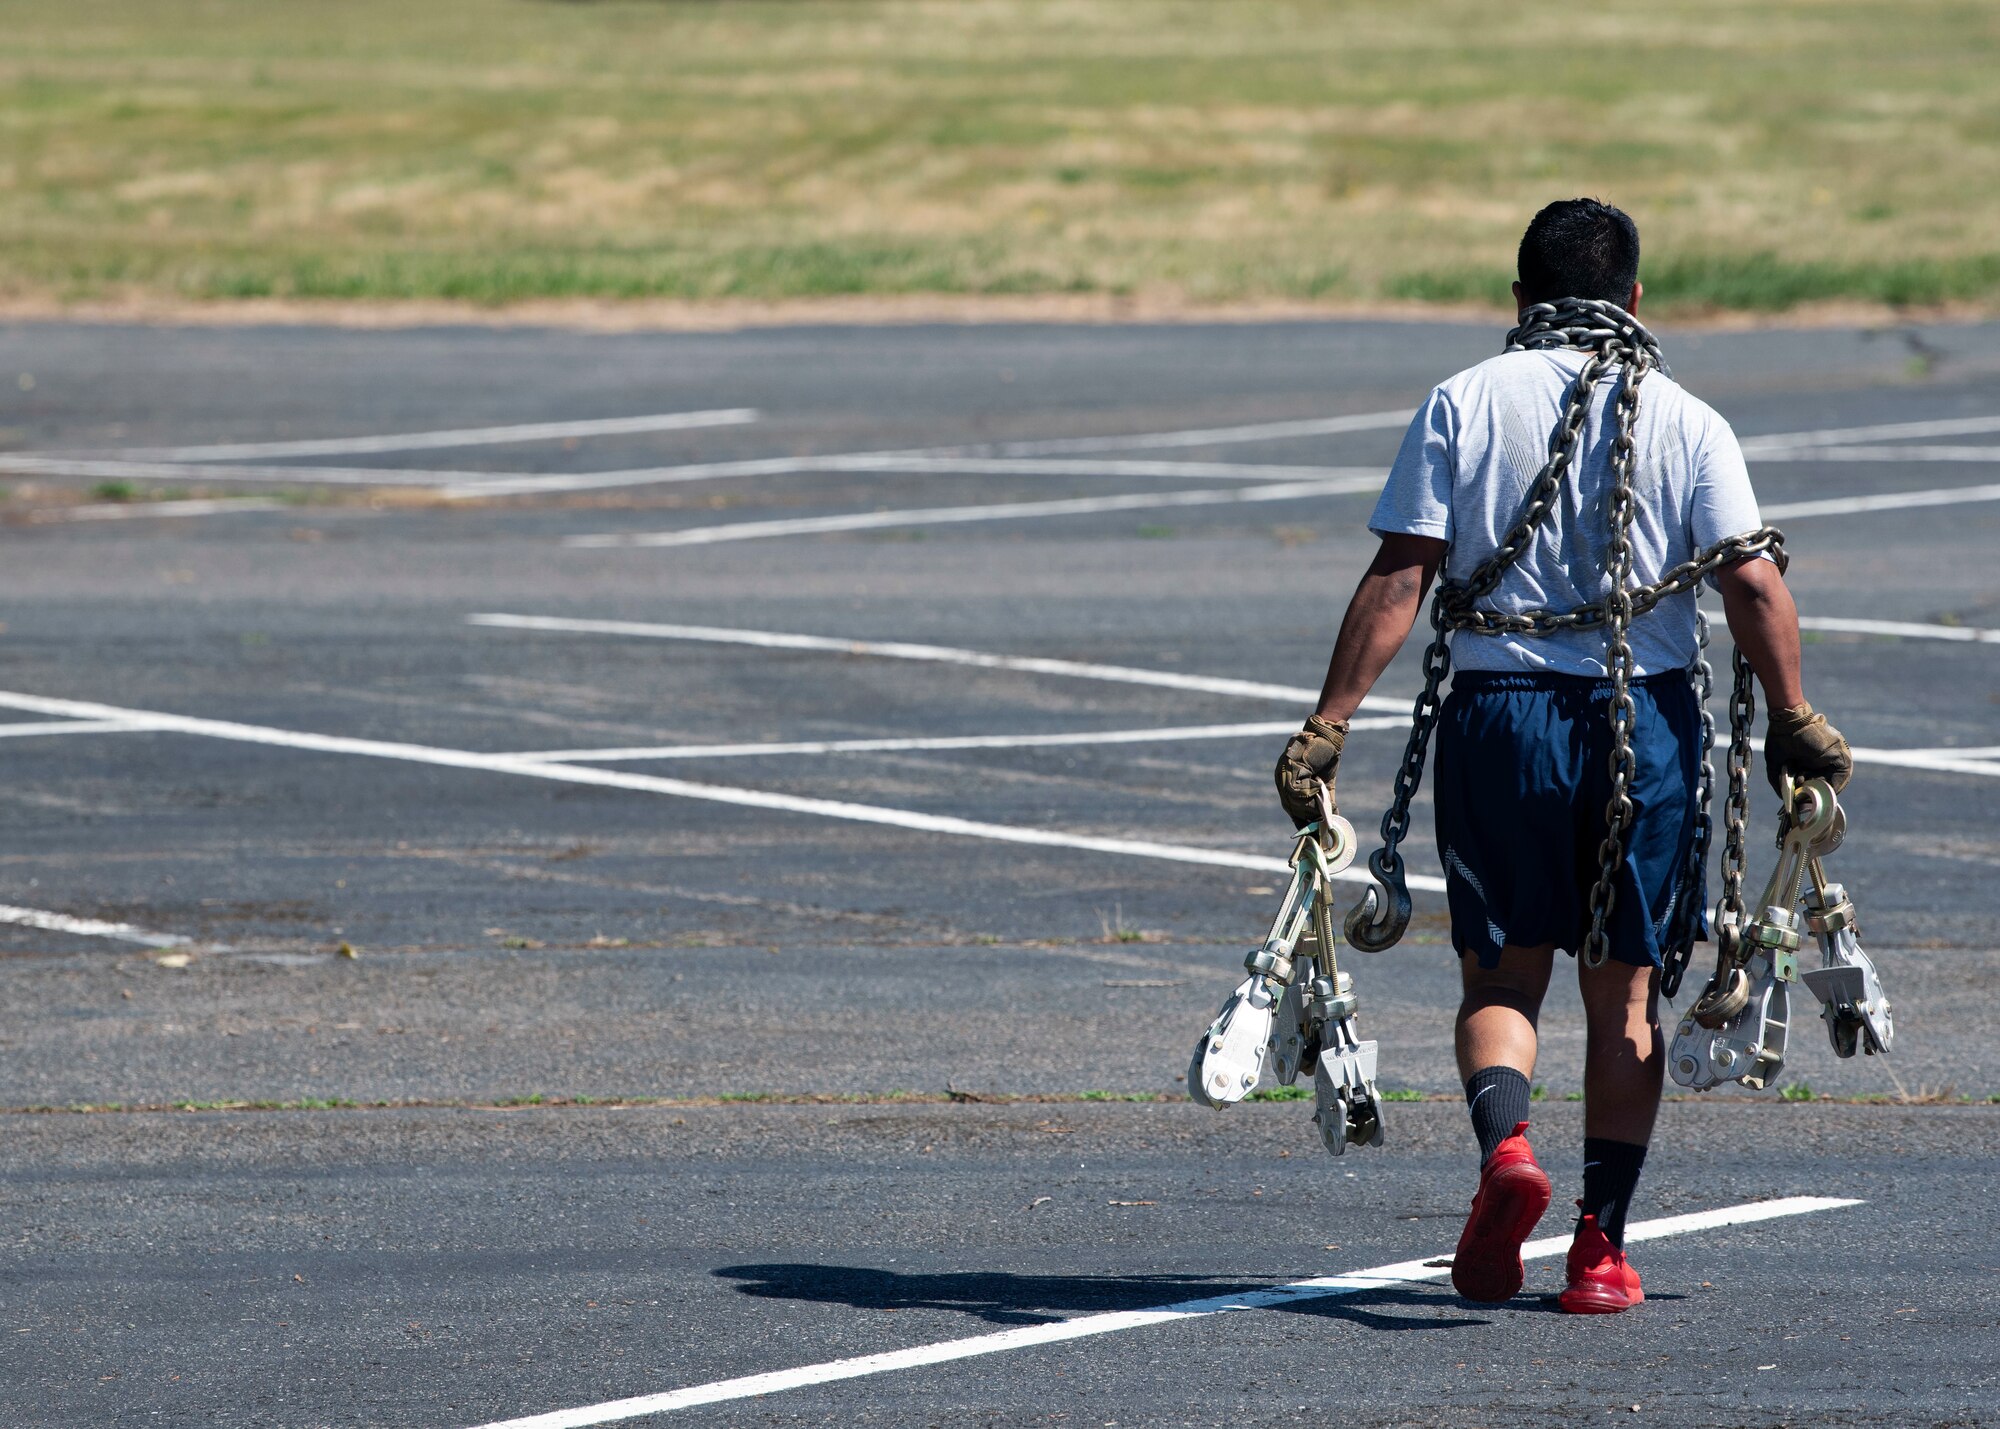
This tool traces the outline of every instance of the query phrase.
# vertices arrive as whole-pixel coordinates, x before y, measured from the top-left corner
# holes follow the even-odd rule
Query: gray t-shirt
[[[1507,352],[1460,373],[1436,388],[1414,417],[1369,524],[1373,532],[1431,536],[1449,542],[1445,575],[1462,581],[1493,551],[1518,517],[1527,492],[1546,461],[1550,438],[1586,353],[1568,350]],[[1657,370],[1643,380],[1637,429],[1636,508],[1632,534],[1634,583],[1648,584],[1718,540],[1758,529],[1762,524],[1741,450],[1728,423]],[[1616,427],[1609,409],[1623,378],[1598,384],[1587,422],[1577,471],[1565,480],[1556,508],[1483,606],[1507,612],[1572,609],[1607,595],[1609,451]],[[1453,666],[1465,670],[1544,671],[1602,677],[1608,673],[1602,629],[1526,638],[1453,633]],[[1638,675],[1690,666],[1696,654],[1696,595],[1692,591],[1664,601],[1633,624],[1631,643]]]

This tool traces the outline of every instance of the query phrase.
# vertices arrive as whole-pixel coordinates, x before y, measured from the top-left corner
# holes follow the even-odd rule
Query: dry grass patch
[[[1318,0],[634,0],[272,5],[263,0],[1,0],[0,114],[9,156],[0,166],[0,294],[24,300],[443,300],[490,305],[557,299],[780,300],[854,294],[1149,294],[1186,302],[1495,302],[1524,217],[1549,197],[1594,191],[1632,208],[1647,232],[1655,298],[1673,306],[1766,309],[1841,298],[1886,303],[1992,302],[2000,287],[2000,85],[1992,65],[2000,11],[1983,2],[1615,0],[1605,6],[1347,3]]]

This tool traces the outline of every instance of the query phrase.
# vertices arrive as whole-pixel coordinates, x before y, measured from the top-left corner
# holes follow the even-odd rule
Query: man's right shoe
[[[1644,1301],[1640,1278],[1620,1249],[1613,1246],[1599,1227],[1593,1214],[1582,1216],[1566,1261],[1567,1287],[1558,1298],[1562,1311],[1577,1314],[1604,1314],[1620,1312]]]
[[[1498,1146],[1482,1168],[1479,1187],[1453,1259],[1452,1284],[1466,1299],[1491,1304],[1509,1299],[1521,1289],[1525,1274],[1520,1251],[1551,1202],[1550,1180],[1537,1163],[1525,1136],[1529,1123],[1524,1121]]]

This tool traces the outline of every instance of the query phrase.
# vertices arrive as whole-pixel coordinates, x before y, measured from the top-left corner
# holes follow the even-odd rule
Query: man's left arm
[[[1766,773],[1774,792],[1782,792],[1781,775],[1796,779],[1825,778],[1835,790],[1844,789],[1852,775],[1852,755],[1846,739],[1805,698],[1801,673],[1801,647],[1796,606],[1775,563],[1753,557],[1721,568],[1717,578],[1731,635],[1758,678],[1770,705],[1765,746]]]
[[[1796,608],[1777,562],[1762,556],[1737,561],[1717,572],[1713,580],[1722,595],[1731,636],[1760,679],[1769,705],[1765,753],[1767,776],[1775,792],[1781,790],[1782,778],[1824,778],[1838,791],[1851,778],[1852,760],[1847,741],[1805,699],[1800,670],[1800,641]],[[1725,537],[1754,530],[1763,525],[1739,443],[1726,422],[1711,413],[1709,429],[1700,443],[1690,533],[1695,550],[1705,549]]]
[[[1383,534],[1377,553],[1355,589],[1335,643],[1315,713],[1287,745],[1274,774],[1281,802],[1298,827],[1318,819],[1317,783],[1332,785],[1347,730],[1347,722],[1406,640],[1447,549],[1443,539],[1409,534]]]

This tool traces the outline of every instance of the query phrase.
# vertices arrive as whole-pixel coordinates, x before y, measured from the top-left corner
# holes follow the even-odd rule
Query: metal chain
[[[1636,435],[1640,385],[1649,371],[1667,371],[1656,338],[1620,307],[1595,300],[1568,299],[1524,309],[1519,326],[1508,334],[1507,350],[1583,350],[1591,353],[1570,388],[1561,417],[1551,435],[1548,458],[1525,498],[1520,515],[1494,551],[1461,582],[1440,580],[1432,604],[1433,640],[1424,657],[1425,684],[1413,711],[1411,733],[1382,825],[1383,844],[1368,859],[1375,883],[1345,921],[1349,942],[1374,952],[1398,941],[1408,923],[1410,905],[1399,851],[1441,706],[1440,688],[1450,669],[1449,636],[1459,629],[1482,635],[1546,636],[1563,630],[1604,629],[1611,689],[1611,795],[1606,806],[1606,833],[1599,850],[1599,878],[1590,895],[1591,927],[1581,954],[1594,967],[1609,954],[1608,924],[1615,909],[1617,875],[1633,810],[1629,787],[1634,773],[1631,622],[1671,596],[1698,590],[1702,580],[1725,565],[1767,553],[1785,567],[1782,533],[1769,527],[1720,541],[1646,586],[1631,586],[1631,532],[1636,510]],[[1620,366],[1626,372],[1616,401],[1606,596],[1566,612],[1538,610],[1509,614],[1476,607],[1523,555],[1557,503],[1565,480],[1575,468],[1596,385]],[[1725,911],[1740,914],[1750,720],[1755,716],[1747,665],[1739,650],[1736,661],[1724,863]],[[1711,832],[1713,721],[1706,708],[1713,672],[1699,652],[1690,673],[1702,694],[1703,759],[1695,837],[1685,877],[1690,890],[1705,863]],[[1691,952],[1694,920],[1690,912],[1677,932],[1663,986],[1672,995]]]
[[[1632,565],[1631,534],[1637,500],[1633,487],[1636,462],[1634,435],[1639,407],[1639,385],[1650,366],[1643,348],[1627,359],[1626,375],[1617,399],[1617,431],[1612,452],[1611,537],[1607,566],[1610,588],[1605,598],[1606,660],[1612,684],[1611,718],[1612,748],[1609,763],[1612,789],[1605,808],[1606,833],[1599,850],[1599,877],[1589,896],[1591,925],[1580,953],[1586,966],[1600,967],[1609,957],[1608,924],[1616,905],[1618,873],[1623,864],[1625,838],[1635,810],[1629,793],[1636,760],[1631,740],[1637,710],[1629,690],[1634,660],[1627,635],[1632,617],[1630,582]]]
[[[1696,608],[1697,652],[1690,672],[1696,688],[1701,731],[1701,754],[1698,773],[1698,794],[1693,835],[1680,882],[1680,896],[1673,940],[1664,957],[1660,987],[1662,994],[1670,999],[1677,995],[1693,951],[1694,927],[1702,902],[1694,893],[1701,885],[1713,836],[1712,806],[1714,778],[1715,721],[1710,709],[1714,671],[1707,657],[1711,629],[1705,613]]]
[[[1368,858],[1368,866],[1375,880],[1349,914],[1343,926],[1349,943],[1361,951],[1380,952],[1400,940],[1412,912],[1399,846],[1408,833],[1411,806],[1424,774],[1428,745],[1442,708],[1441,688],[1450,671],[1449,631],[1441,603],[1434,599],[1430,613],[1434,636],[1423,657],[1425,684],[1414,705],[1410,737],[1395,777],[1393,799],[1381,822],[1382,843]]]
[[[1721,924],[1740,928],[1744,913],[1743,886],[1746,857],[1745,832],[1749,806],[1750,734],[1756,711],[1756,699],[1750,664],[1739,648],[1734,654],[1731,705],[1731,739],[1727,759],[1728,791],[1725,812],[1725,840],[1721,868],[1723,891],[1719,906]]]

